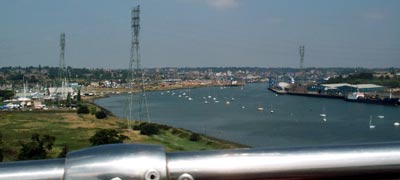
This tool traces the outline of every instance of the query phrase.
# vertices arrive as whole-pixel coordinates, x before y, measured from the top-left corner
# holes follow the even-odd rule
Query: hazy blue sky
[[[73,67],[127,68],[129,64],[130,46],[130,15],[131,7],[141,4],[141,55],[144,67],[193,67],[226,66],[299,67],[299,45],[305,44],[305,67],[400,67],[400,0],[167,0],[120,0],[116,1],[102,0],[0,0],[0,66],[58,66],[59,56],[59,37],[61,32],[66,32],[66,64]]]

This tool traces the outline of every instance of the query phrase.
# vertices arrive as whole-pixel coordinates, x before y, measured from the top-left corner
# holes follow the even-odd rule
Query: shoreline
[[[137,89],[125,88],[90,88],[86,87],[86,90],[81,90],[81,91],[94,93],[94,95],[92,96],[82,96],[83,101],[84,100],[89,100],[89,101],[106,97],[112,95],[128,94],[141,92]],[[150,86],[145,88],[147,93],[148,92],[152,92],[174,90],[186,89],[190,88],[192,89],[208,87],[212,87],[231,86],[242,86],[242,84],[236,85],[232,85],[213,83],[211,84],[193,83],[190,84],[169,85],[165,86]]]
[[[155,124],[159,132],[153,135],[143,135],[139,129],[128,128],[128,122],[124,119],[112,116],[109,116],[104,119],[97,119],[93,114],[78,114],[75,112],[69,112],[25,111],[21,112],[11,111],[1,111],[0,114],[2,121],[0,121],[0,131],[2,135],[2,144],[4,159],[5,162],[18,161],[18,155],[21,150],[21,142],[30,142],[32,134],[49,135],[55,137],[56,140],[52,149],[48,151],[48,156],[45,158],[57,158],[65,145],[68,145],[68,151],[73,151],[92,146],[88,140],[100,129],[112,129],[116,130],[121,134],[130,138],[123,143],[132,143],[153,144],[161,146],[168,152],[185,151],[211,150],[222,149],[251,148],[248,146],[196,133],[185,129],[159,124]],[[136,121],[131,124],[137,126],[141,123]],[[193,140],[192,135],[197,134],[197,138]]]
[[[230,146],[242,148],[251,148],[251,146],[242,144],[235,142],[210,136],[202,133],[192,132],[192,131],[187,129],[170,126],[171,125],[161,124],[152,122],[149,124],[155,124],[160,126],[164,126],[173,129],[177,129],[183,131],[187,133],[195,133],[199,135],[204,139],[211,140],[209,141],[214,141],[218,143],[226,144]],[[101,109],[102,110],[108,115],[125,121],[129,121],[128,120],[122,117],[115,116],[111,111],[93,102],[86,101],[89,103],[94,106]],[[134,124],[141,123],[140,121],[134,120],[133,121]],[[108,98],[106,97],[101,97],[104,98]],[[100,99],[99,97],[98,99]],[[145,123],[147,123],[146,121]]]

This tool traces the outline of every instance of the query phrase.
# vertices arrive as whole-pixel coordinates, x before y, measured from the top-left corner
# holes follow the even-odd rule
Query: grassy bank
[[[0,112],[0,131],[3,135],[3,142],[5,161],[15,161],[21,147],[20,142],[29,142],[33,133],[46,134],[56,137],[54,148],[49,152],[50,158],[56,157],[61,151],[64,144],[68,145],[70,151],[88,147],[90,147],[89,138],[94,135],[97,130],[102,129],[116,129],[129,138],[125,143],[135,143],[158,144],[164,146],[167,151],[182,151],[199,150],[220,149],[246,147],[245,146],[216,139],[200,135],[200,138],[195,141],[190,140],[192,133],[186,130],[174,128],[162,125],[156,125],[161,127],[158,134],[149,136],[140,134],[140,130],[127,130],[127,121],[109,115],[106,119],[96,119],[96,117],[90,114],[77,114],[74,112],[53,112],[39,111],[35,112]]]

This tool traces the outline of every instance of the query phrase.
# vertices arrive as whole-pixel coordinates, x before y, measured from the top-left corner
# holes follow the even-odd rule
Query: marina
[[[188,100],[183,94],[188,94],[188,90],[174,90],[169,93],[165,92],[148,92],[147,96],[151,122],[183,128],[196,132],[256,147],[281,147],[315,145],[349,144],[394,141],[400,140],[400,130],[398,125],[400,120],[400,108],[393,106],[383,106],[359,103],[351,103],[338,99],[317,98],[302,96],[278,96],[274,93],[267,90],[268,86],[266,83],[255,83],[240,87],[209,87],[190,89],[192,101]],[[95,103],[106,108],[119,117],[125,117],[127,96],[122,94],[96,100]],[[374,118],[370,125],[370,116]],[[217,102],[231,102],[229,103],[219,103]],[[370,128],[372,124],[375,128]]]

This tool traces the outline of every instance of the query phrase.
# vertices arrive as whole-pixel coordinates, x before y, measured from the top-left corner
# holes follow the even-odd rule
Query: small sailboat
[[[370,129],[374,129],[375,127],[376,126],[372,124],[372,116],[370,116],[369,127]]]
[[[194,100],[190,97],[188,97],[188,100],[190,101]]]
[[[226,101],[226,104],[229,105],[231,103],[228,101]]]
[[[272,108],[272,104],[270,107],[270,113],[274,113],[274,110]]]
[[[321,112],[320,117],[324,117],[323,118],[327,117],[326,113],[325,106],[323,106],[322,110],[322,114]]]

